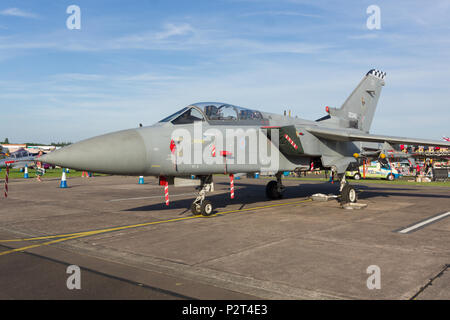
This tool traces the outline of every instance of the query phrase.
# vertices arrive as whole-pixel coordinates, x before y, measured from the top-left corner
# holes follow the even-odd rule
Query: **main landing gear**
[[[339,178],[340,178],[340,187],[341,199],[341,203],[353,203],[357,202],[357,196],[356,191],[353,186],[352,186],[346,181],[345,174],[341,174]]]
[[[201,183],[199,187],[197,187],[198,191],[198,195],[191,205],[191,210],[194,215],[202,214],[204,216],[210,216],[213,212],[213,207],[211,201],[205,199],[207,192],[212,192],[214,188],[212,180],[212,175],[207,176],[201,176]]]
[[[274,200],[279,199],[281,199],[284,191],[285,191],[285,186],[281,184],[283,183],[281,179],[282,173],[280,172],[276,174],[276,181],[273,180],[269,182],[266,186],[266,196],[270,199]]]

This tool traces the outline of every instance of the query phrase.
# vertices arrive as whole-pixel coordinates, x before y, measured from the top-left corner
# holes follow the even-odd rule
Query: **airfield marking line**
[[[153,196],[138,197],[128,198],[122,198],[116,199],[106,200],[106,202],[115,202],[119,201],[136,200],[149,199],[160,198],[163,196],[157,195]],[[191,193],[173,194],[169,195],[172,197],[181,196],[191,195],[195,195],[197,193],[192,192]],[[227,193],[227,191],[222,191],[224,192],[219,191],[215,191],[216,195],[217,194]]]
[[[400,233],[404,234],[412,232],[414,230],[421,228],[434,222],[436,222],[445,218],[448,216],[450,216],[450,211],[445,213],[436,215],[437,216],[432,217],[418,223],[416,223],[410,226],[403,229],[397,230],[398,233]]]
[[[134,200],[149,199],[156,198],[160,198],[163,196],[158,195],[156,196],[151,196],[141,197],[127,198],[115,199],[107,200],[107,202],[115,202],[119,201]],[[192,195],[195,193],[184,193],[182,194],[171,194],[171,197],[179,196]]]
[[[31,238],[22,239],[0,240],[0,242],[14,242],[38,240],[60,238],[58,239],[49,241],[33,245],[18,248],[2,252],[0,252],[0,256],[9,254],[11,253],[23,251],[39,247],[79,238],[110,232],[123,230],[147,226],[191,219],[195,219],[208,218],[225,214],[244,212],[255,210],[289,205],[293,205],[313,201],[310,199],[303,200],[292,202],[275,204],[250,208],[225,211],[216,213],[207,217],[200,215],[178,218],[156,221],[132,225],[95,230],[75,233],[70,234],[47,236]]]
[[[87,232],[78,232],[80,233],[65,234],[59,235],[45,236],[30,238],[8,239],[10,240],[0,240],[1,243],[14,242],[35,241],[33,240],[44,240],[49,239],[66,237],[70,236],[81,235],[85,234]]]
[[[313,201],[310,199],[304,199],[306,200],[294,201],[296,202],[282,203],[264,206],[248,208],[243,209],[239,209],[221,212],[219,212],[213,215],[210,216],[213,216],[237,212],[241,212],[253,210],[269,208],[274,207],[297,204],[307,202]]]
[[[67,237],[78,236],[86,236],[115,231],[123,230],[125,229],[141,227],[151,225],[172,222],[196,218],[199,218],[199,216],[190,216],[186,217],[176,218],[172,219],[155,221],[144,223],[132,225],[108,228],[81,232],[68,234],[58,235],[46,236],[30,238],[15,239],[7,240],[0,240],[0,242],[18,242],[25,241],[42,240],[47,239]]]
[[[0,242],[17,242],[49,239],[76,236],[92,235],[100,233],[123,230],[125,229],[134,228],[157,224],[172,222],[190,219],[199,218],[208,218],[201,215],[195,215],[197,216],[192,216],[163,220],[155,221],[132,225],[124,226],[93,230],[66,234],[46,236],[37,237],[29,238],[11,239],[7,240],[0,240]],[[242,209],[238,209],[215,213],[209,217],[225,214],[241,212],[268,208],[281,206],[288,205],[292,205],[312,201],[309,199],[299,200],[299,201],[283,203],[276,204],[256,207]]]
[[[14,249],[2,252],[0,252],[0,256],[9,254],[11,253],[23,251],[38,247],[40,247],[46,245],[50,245],[56,243],[65,241],[81,237],[85,236],[83,235],[75,235],[77,236],[68,237],[60,239],[50,241],[43,243],[37,244],[19,248]]]

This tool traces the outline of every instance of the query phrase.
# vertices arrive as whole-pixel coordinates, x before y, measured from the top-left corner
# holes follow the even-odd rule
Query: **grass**
[[[412,182],[407,180],[413,180],[414,177],[397,179],[393,181],[389,181],[382,179],[366,179],[356,180],[347,178],[347,181],[353,184],[365,184],[370,183],[377,184],[400,185],[423,186],[437,186],[450,187],[450,181],[442,182]],[[300,177],[283,177],[283,179],[305,181],[319,181],[326,182],[330,180],[328,179],[322,178]]]
[[[366,184],[370,183],[375,184],[398,185],[423,186],[435,186],[450,187],[450,181],[444,182],[411,182],[407,180],[414,180],[414,177],[403,177],[394,181],[390,181],[379,179],[365,179],[357,180],[349,179],[347,180],[353,184]],[[315,175],[309,175],[306,177],[293,177],[291,176],[287,177],[283,176],[283,179],[291,180],[308,181],[316,181],[327,182],[328,180],[323,177],[323,175],[319,176]],[[62,169],[48,169],[42,179],[51,178],[60,178],[62,174]],[[17,169],[10,169],[9,179],[23,179],[24,173]],[[81,177],[81,171],[71,170],[65,175],[68,177]],[[35,170],[30,168],[28,171],[30,179],[36,177]],[[5,178],[6,169],[2,168],[0,172],[0,180]],[[95,173],[94,176],[106,176],[105,174],[101,174]],[[261,176],[261,178],[266,179],[272,179],[272,177],[267,177]]]
[[[48,169],[42,177],[42,179],[51,178],[60,178],[62,175],[62,169]],[[9,179],[23,179],[24,175],[24,173],[19,171],[21,170],[19,169],[10,169],[9,175]],[[68,177],[81,177],[82,171],[70,170],[70,172],[65,174]],[[33,169],[28,169],[29,178],[36,178],[36,171]],[[0,172],[0,179],[4,179],[6,174],[6,169],[2,168]],[[97,173],[93,175],[96,176],[102,176],[105,174],[97,174]]]

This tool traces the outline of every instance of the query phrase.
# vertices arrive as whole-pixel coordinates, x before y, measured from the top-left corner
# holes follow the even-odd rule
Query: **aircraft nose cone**
[[[131,129],[112,133],[88,139],[65,147],[40,157],[39,161],[64,167],[84,171],[102,173],[124,175],[139,175],[145,172],[147,162],[147,154],[145,144],[143,138],[135,129]]]

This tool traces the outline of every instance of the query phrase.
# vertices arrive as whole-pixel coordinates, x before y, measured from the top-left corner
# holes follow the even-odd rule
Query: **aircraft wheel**
[[[395,178],[393,174],[389,174],[387,177],[387,178],[389,181],[393,181]]]
[[[347,184],[346,184],[342,190],[341,193],[341,202],[344,203],[349,203],[349,202],[353,203],[357,202],[357,196],[356,191],[351,185]]]
[[[356,180],[360,180],[361,179],[361,175],[358,173],[357,173],[352,177]]]
[[[200,211],[203,216],[210,216],[213,212],[213,207],[211,201],[207,200],[204,200],[201,205],[200,207]]]
[[[201,213],[200,210],[200,206],[193,202],[191,205],[191,211],[193,214],[194,215],[199,215]]]
[[[278,185],[277,181],[271,181],[267,184],[266,189],[266,195],[269,199],[276,200],[274,199],[279,199],[283,196],[282,195],[278,190]]]

